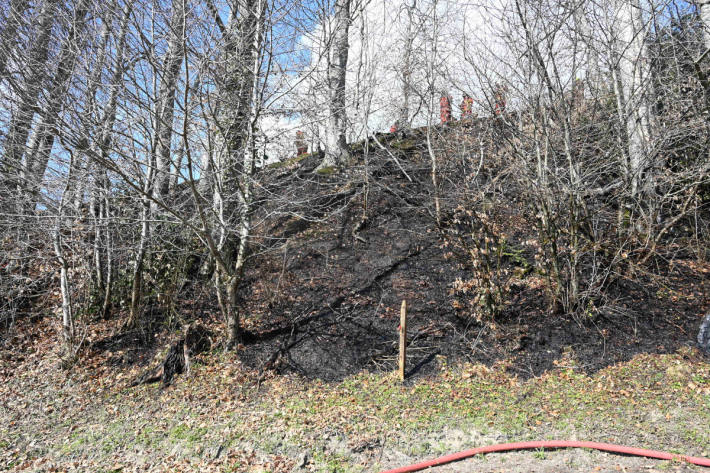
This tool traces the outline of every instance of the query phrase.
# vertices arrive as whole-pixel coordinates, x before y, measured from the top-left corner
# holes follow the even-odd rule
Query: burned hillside
[[[346,169],[314,172],[320,158],[314,154],[266,169],[269,176],[255,220],[257,237],[240,296],[246,317],[243,359],[251,366],[335,380],[362,370],[394,370],[400,302],[406,299],[410,309],[410,374],[425,374],[447,359],[509,364],[511,370],[522,377],[534,376],[562,361],[574,359],[590,372],[644,352],[668,352],[690,344],[706,306],[708,285],[704,274],[687,262],[694,256],[671,244],[666,250],[675,255],[672,265],[658,257],[642,271],[630,261],[615,268],[601,287],[590,277],[580,282],[590,286],[588,298],[568,312],[550,299],[550,277],[541,261],[540,227],[513,158],[506,162],[506,145],[491,142],[490,120],[478,120],[438,129],[432,140],[440,156],[439,187],[433,190],[425,129],[382,136],[353,148],[353,159]],[[481,145],[500,158],[482,164],[465,150],[481,150]],[[694,288],[684,298],[672,296],[684,287]],[[439,224],[436,213],[436,199],[440,202]]]

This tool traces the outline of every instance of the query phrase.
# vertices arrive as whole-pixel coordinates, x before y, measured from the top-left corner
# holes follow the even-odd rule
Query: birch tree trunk
[[[154,175],[154,166],[149,166],[149,168],[144,185],[143,190],[144,195],[141,202],[142,207],[141,216],[141,230],[138,248],[135,255],[135,260],[133,270],[132,279],[131,302],[130,306],[129,317],[125,324],[127,328],[132,328],[136,326],[139,319],[140,303],[142,297],[143,275],[144,262],[147,250],[148,240],[150,236],[151,200],[153,191]]]
[[[107,174],[107,170],[111,163],[110,158],[113,130],[117,117],[117,108],[119,98],[124,89],[123,78],[126,68],[125,60],[129,22],[133,7],[131,2],[127,2],[123,10],[118,37],[116,43],[115,63],[109,84],[110,95],[101,115],[100,135],[92,155],[95,165],[94,183],[96,187],[95,203],[98,207],[97,230],[97,238],[102,239],[106,249],[103,253],[104,263],[97,261],[97,271],[101,266],[103,274],[103,292],[102,315],[105,317],[109,308],[113,281],[112,256],[112,250],[113,240],[110,219],[111,215],[110,200],[110,181]],[[145,229],[148,224],[145,206],[150,210],[149,202],[145,196],[142,200],[143,216],[141,238],[134,265],[133,284],[128,326],[136,323],[138,319],[138,306],[141,294],[143,260],[148,230]],[[152,176],[152,167],[151,165],[146,182],[146,187]],[[136,273],[140,274],[136,281]]]
[[[171,164],[173,164],[173,168],[170,173],[169,192],[167,193],[171,194],[175,192],[179,183],[181,177],[181,170],[183,166],[185,150],[184,144],[180,144],[177,151],[177,155],[175,161]]]
[[[329,100],[329,118],[327,130],[325,156],[318,169],[329,167],[339,167],[348,159],[349,153],[346,137],[346,78],[349,49],[348,37],[351,20],[351,0],[335,0],[335,13],[330,50],[328,55],[327,76]]]
[[[62,193],[58,207],[55,227],[53,233],[53,240],[55,255],[60,265],[60,286],[62,301],[62,335],[65,346],[66,354],[69,359],[75,354],[73,348],[75,336],[70,282],[68,274],[69,270],[69,263],[64,252],[62,237],[63,222],[64,218],[65,202],[68,192],[70,179],[67,177],[67,182]],[[72,158],[69,168],[69,173],[71,174],[74,164]]]
[[[254,2],[252,16],[250,42],[248,46],[249,70],[248,79],[249,83],[244,88],[250,91],[248,102],[248,116],[245,133],[245,141],[242,151],[242,159],[239,198],[238,246],[227,289],[228,301],[231,306],[227,311],[228,346],[236,346],[240,339],[240,317],[236,293],[243,276],[248,248],[248,242],[251,230],[252,199],[252,181],[255,168],[255,146],[256,130],[261,107],[260,92],[260,70],[263,54],[263,48],[266,5],[266,0],[259,0]]]
[[[97,58],[93,65],[93,70],[89,77],[85,96],[79,140],[78,168],[86,167],[86,172],[74,178],[71,183],[74,208],[78,210],[83,201],[84,189],[88,182],[90,173],[94,176],[93,185],[89,194],[89,207],[94,231],[92,279],[98,292],[105,292],[106,276],[106,257],[103,237],[104,236],[102,220],[106,210],[103,206],[108,200],[101,193],[102,174],[107,174],[97,161],[90,162],[87,154],[92,138],[92,131],[95,127],[96,97],[101,81],[101,75],[104,70],[110,33],[109,25],[110,19],[104,18]],[[102,136],[98,136],[100,142]]]
[[[264,36],[267,6],[267,0],[246,0],[238,4],[239,11],[233,11],[229,25],[223,29],[224,49],[223,53],[227,67],[220,84],[220,105],[224,109],[214,118],[221,135],[212,157],[203,155],[202,171],[205,175],[205,182],[193,187],[204,229],[204,236],[216,266],[215,283],[220,308],[226,323],[226,346],[235,347],[240,342],[240,321],[238,291],[247,259],[253,206],[252,181],[255,168],[255,141],[261,106],[261,71],[264,54]],[[217,242],[213,242],[206,214],[202,209],[202,194],[211,186],[214,190],[214,209],[218,219],[219,233]],[[188,172],[191,160],[188,152]]]
[[[649,73],[649,65],[645,47],[647,27],[643,18],[643,12],[638,0],[621,2],[618,13],[619,31],[619,70],[626,134],[627,139],[628,157],[625,170],[630,186],[630,196],[633,201],[638,201],[644,186],[642,181],[644,169],[647,164],[649,150],[650,116],[647,93]]]
[[[97,265],[97,270],[105,271],[103,275],[103,301],[100,314],[105,318],[109,312],[114,277],[113,264],[113,235],[111,225],[110,182],[105,164],[109,162],[114,125],[116,121],[118,99],[123,89],[123,76],[126,67],[124,63],[128,29],[128,24],[132,10],[132,5],[129,1],[124,8],[117,42],[115,63],[110,85],[110,93],[108,102],[103,112],[101,134],[95,159],[98,163],[95,179],[95,184],[97,188],[99,212],[97,227],[97,239],[102,240],[105,247],[101,255],[104,259],[103,264],[98,260]],[[133,310],[133,298],[131,307]]]

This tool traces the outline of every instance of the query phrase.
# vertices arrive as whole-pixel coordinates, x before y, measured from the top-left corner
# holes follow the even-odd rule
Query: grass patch
[[[447,365],[436,376],[401,385],[394,373],[361,373],[336,384],[277,376],[263,382],[258,392],[228,354],[215,354],[194,372],[189,382],[179,382],[165,390],[120,388],[96,400],[93,412],[71,416],[73,422],[49,422],[41,427],[28,421],[11,428],[12,438],[27,437],[41,431],[43,439],[38,451],[73,459],[99,457],[99,463],[111,465],[113,456],[138,450],[147,458],[201,461],[221,446],[226,467],[246,471],[261,458],[295,458],[300,452],[308,451],[315,471],[362,472],[362,458],[354,446],[377,440],[375,448],[393,449],[421,458],[504,441],[540,440],[575,436],[581,439],[615,442],[705,457],[710,450],[710,363],[691,354],[643,355],[588,376],[575,367],[572,351],[561,358],[560,368],[524,382],[500,369],[471,364]],[[262,470],[286,471],[275,461]],[[553,458],[548,452],[534,452],[536,459]],[[4,439],[3,447],[10,450],[15,444]],[[7,456],[1,467],[17,460]]]
[[[185,424],[178,424],[169,431],[168,436],[173,439],[186,441],[187,443],[192,444],[202,440],[209,430],[205,427],[192,428]]]

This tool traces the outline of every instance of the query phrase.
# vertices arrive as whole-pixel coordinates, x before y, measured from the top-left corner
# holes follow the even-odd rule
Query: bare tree
[[[0,79],[5,78],[7,71],[7,62],[12,56],[17,44],[18,31],[24,22],[27,11],[29,7],[29,0],[10,0],[6,18],[4,18],[4,27],[0,33]]]
[[[398,121],[401,127],[409,128],[411,121],[410,103],[412,99],[413,92],[413,86],[412,82],[413,78],[412,72],[414,59],[414,44],[415,38],[418,33],[418,29],[415,23],[415,12],[417,8],[417,0],[412,0],[411,6],[407,1],[403,6],[403,10],[406,14],[406,21],[404,41],[404,46],[402,56],[401,75],[402,99]]]
[[[702,55],[707,55],[710,50],[710,1],[706,0],[698,0],[699,16],[703,27],[704,39],[705,50]]]
[[[351,22],[351,0],[335,0],[334,17],[332,28],[332,38],[328,49],[327,64],[327,72],[329,117],[327,131],[325,157],[319,168],[332,167],[338,167],[344,164],[350,154],[348,149],[346,137],[347,120],[346,111],[346,80],[349,50],[349,40],[348,35]]]
[[[111,300],[114,279],[113,244],[113,232],[111,226],[111,184],[108,176],[111,148],[113,141],[114,126],[117,118],[119,96],[123,93],[123,78],[126,66],[125,61],[127,37],[132,5],[128,1],[124,6],[120,21],[114,62],[109,87],[110,92],[108,101],[101,115],[101,126],[99,130],[99,139],[93,148],[92,160],[94,172],[94,188],[91,198],[94,221],[95,240],[93,249],[95,270],[100,281],[99,288],[103,290],[103,299],[101,305],[101,313],[103,317],[107,316]]]
[[[635,200],[641,198],[643,174],[648,159],[650,138],[649,84],[649,62],[645,47],[649,22],[644,17],[641,5],[638,1],[617,3],[618,13],[618,76],[615,80],[620,84],[616,94],[619,102],[619,113],[624,118],[628,148],[626,173],[630,187],[630,199]]]
[[[26,166],[26,180],[30,188],[31,195],[27,198],[29,206],[33,209],[36,199],[32,195],[36,195],[42,183],[55,139],[59,132],[57,126],[61,109],[66,99],[69,86],[83,41],[82,37],[91,4],[90,0],[80,0],[72,14],[68,34],[62,44],[56,70],[48,89],[48,103],[40,113],[40,122],[34,136]]]
[[[17,93],[17,105],[13,110],[4,146],[3,159],[0,163],[0,169],[4,171],[5,177],[14,176],[9,182],[11,186],[24,188],[26,175],[26,164],[24,160],[28,139],[38,107],[38,103],[43,83],[47,76],[47,63],[49,52],[49,45],[56,12],[57,4],[56,0],[48,0],[42,4],[37,24],[38,29],[33,45],[28,54],[23,83]]]
[[[219,50],[213,78],[217,87],[218,103],[211,106],[209,98],[203,102],[206,119],[212,129],[217,131],[217,136],[208,140],[207,152],[203,156],[202,170],[210,181],[198,184],[192,172],[194,165],[191,147],[187,140],[189,124],[184,122],[182,131],[190,184],[198,211],[201,228],[198,233],[204,240],[216,267],[214,278],[219,304],[226,323],[226,345],[233,348],[240,340],[240,310],[237,292],[243,276],[248,252],[253,208],[253,179],[256,167],[256,134],[262,106],[263,87],[268,69],[264,70],[267,6],[267,0],[245,0],[232,5],[229,23],[223,24],[216,7],[210,3],[220,33]],[[206,190],[213,192],[212,196],[203,195]],[[212,91],[204,91],[208,98]]]
[[[434,0],[425,11],[426,21],[430,29],[425,48],[426,66],[426,95],[428,99],[428,107],[426,133],[427,146],[430,162],[430,171],[435,209],[435,217],[438,226],[441,222],[441,204],[439,196],[438,156],[433,144],[433,134],[436,133],[435,126],[435,105],[445,94],[448,101],[448,93],[443,93],[439,87],[440,81],[440,53],[439,48],[441,20],[438,11],[439,2]]]
[[[163,69],[158,96],[155,127],[156,139],[156,181],[157,195],[165,200],[170,189],[171,146],[176,89],[183,57],[182,51],[185,22],[184,0],[172,0],[171,19],[169,23],[168,40],[168,50],[164,59]]]
[[[68,202],[70,176],[68,176],[58,204],[56,221],[53,233],[53,242],[55,254],[60,266],[60,285],[62,304],[62,336],[65,347],[65,354],[69,362],[74,355],[75,332],[74,323],[74,312],[72,300],[72,291],[68,273],[71,266],[65,252],[62,234],[64,227],[65,210]],[[70,171],[75,167],[71,162],[69,167]]]

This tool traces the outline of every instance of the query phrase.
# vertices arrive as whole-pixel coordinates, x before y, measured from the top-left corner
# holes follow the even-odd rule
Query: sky
[[[455,111],[462,100],[463,92],[475,96],[480,94],[480,84],[475,73],[476,69],[491,70],[490,65],[497,63],[481,53],[504,55],[503,49],[496,45],[495,31],[502,0],[488,0],[485,7],[473,3],[453,0],[416,0],[417,7],[412,16],[415,39],[412,46],[412,78],[410,82],[415,90],[410,99],[410,118],[414,126],[424,125],[429,120],[438,120],[438,101],[443,93],[451,94]],[[402,67],[409,20],[407,9],[415,0],[371,0],[361,8],[355,8],[355,18],[349,30],[349,55],[346,85],[348,116],[351,126],[349,141],[356,141],[373,132],[389,130],[399,115],[399,109],[403,101]],[[268,154],[271,160],[289,158],[294,150],[293,139],[296,130],[303,129],[313,146],[324,136],[328,113],[328,104],[324,39],[331,34],[329,21],[323,21],[298,39],[299,50],[308,51],[309,63],[302,74],[292,76],[289,85],[295,91],[284,99],[284,108],[299,111],[291,116],[266,115],[262,128],[269,136]],[[435,104],[434,110],[427,109],[432,96]]]
[[[446,93],[451,96],[455,117],[464,92],[473,96],[478,114],[490,113],[492,89],[498,83],[507,84],[509,91],[509,105],[513,106],[525,96],[542,91],[542,84],[529,74],[529,51],[514,10],[515,0],[487,0],[480,2],[464,0],[416,0],[417,7],[413,22],[419,34],[413,45],[413,84],[417,93],[411,108],[419,111],[410,118],[416,127],[438,119],[439,97]],[[397,118],[402,100],[402,68],[405,39],[409,18],[405,11],[415,0],[370,0],[361,10],[356,8],[356,17],[348,32],[350,45],[347,78],[348,116],[351,125],[350,142],[376,131],[387,131]],[[297,129],[303,129],[313,144],[323,137],[328,113],[328,106],[323,41],[330,33],[328,21],[317,23],[297,41],[300,51],[307,51],[309,77],[305,81],[302,75],[292,75],[289,85],[295,91],[284,102],[285,108],[298,111],[288,117],[275,115],[265,118],[263,128],[270,136],[269,154],[272,159],[290,157],[295,150],[292,137]],[[551,74],[558,73],[562,89],[570,88],[575,80],[584,78],[587,72],[585,64],[592,60],[603,61],[600,55],[590,59],[587,49],[574,49],[570,31],[579,27],[579,19],[557,12],[561,28],[555,29],[546,21],[532,24],[536,42],[543,53]],[[682,0],[656,3],[657,19],[661,24],[668,19],[671,9],[689,10],[690,4]],[[587,10],[598,8],[594,16],[603,16],[601,10],[588,1]],[[555,8],[560,2],[540,0]],[[607,6],[628,0],[608,0]],[[434,107],[428,110],[429,100],[433,97]],[[531,2],[522,2],[523,8],[530,8]],[[645,9],[650,12],[650,2],[645,2]]]

